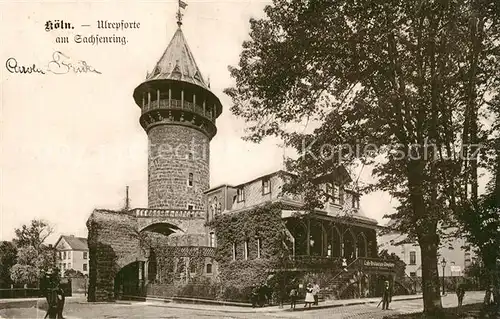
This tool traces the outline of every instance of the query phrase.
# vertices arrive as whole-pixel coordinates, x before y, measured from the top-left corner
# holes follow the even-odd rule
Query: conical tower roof
[[[179,23],[179,26],[165,51],[157,63],[152,72],[147,74],[146,80],[175,80],[187,82],[195,84],[209,90],[208,85],[203,78],[185,38]]]

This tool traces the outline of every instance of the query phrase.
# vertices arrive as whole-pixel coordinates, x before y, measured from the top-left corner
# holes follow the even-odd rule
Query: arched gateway
[[[222,112],[222,106],[219,100],[211,91],[195,61],[181,29],[182,22],[180,13],[177,20],[178,27],[165,51],[153,69],[133,92],[133,98],[141,110],[140,123],[148,137],[148,208],[140,208],[118,212],[106,210],[95,210],[87,221],[89,252],[89,301],[106,301],[129,296],[144,296],[150,282],[162,281],[162,277],[171,274],[165,265],[165,258],[176,259],[171,263],[177,271],[190,267],[195,270],[194,261],[214,257],[214,247],[208,247],[209,236],[204,225],[206,220],[206,205],[203,193],[209,189],[209,143],[216,133],[216,119]],[[213,265],[211,260],[209,265],[210,273]]]

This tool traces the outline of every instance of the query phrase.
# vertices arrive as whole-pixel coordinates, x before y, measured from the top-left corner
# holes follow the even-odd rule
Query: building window
[[[194,210],[194,205],[192,204],[187,204],[187,209],[190,210]]]
[[[196,265],[193,261],[190,265],[190,273],[195,274],[196,272]]]
[[[352,207],[356,209],[359,209],[359,198],[358,196],[353,194],[352,197]]]
[[[68,260],[72,259],[71,258],[71,251],[68,251]]]
[[[233,243],[233,260],[234,262],[237,258],[237,247],[236,243]]]
[[[88,253],[87,252],[83,252],[83,258],[85,261],[88,257]]]
[[[63,260],[67,259],[66,258],[66,253],[64,250],[63,255]]]
[[[261,242],[260,238],[257,238],[257,258],[261,258]]]
[[[193,153],[192,152],[188,152],[187,156],[189,160],[192,160],[193,158]]]
[[[415,251],[411,251],[410,254],[410,259],[409,264],[412,265],[416,265],[416,253]]]
[[[212,272],[212,264],[207,264],[206,267],[206,272],[207,274],[211,274]]]
[[[237,202],[243,202],[245,200],[244,193],[244,188],[242,187],[243,188],[238,188],[237,191]]]
[[[416,277],[417,275],[417,273],[415,272],[410,272],[410,277]]]
[[[67,267],[68,269],[72,269],[72,267],[71,263],[68,263]]]
[[[193,186],[193,173],[189,173],[188,178],[188,186],[191,187]]]
[[[244,259],[247,260],[248,260],[248,254],[249,256],[248,247],[248,241],[245,241],[244,244]]]
[[[84,263],[83,266],[83,271],[87,271],[87,264]]]
[[[341,203],[340,200],[340,191],[339,186],[335,184],[327,183],[326,186],[326,193],[330,203],[339,205]]]
[[[209,246],[211,247],[215,247],[215,234],[214,232],[210,232],[209,242]]]
[[[213,201],[214,202],[210,205],[211,215],[209,218],[209,220],[212,220],[215,216],[217,212],[217,203],[218,201],[217,196],[214,196]]]
[[[333,203],[336,204],[341,204],[340,195],[340,187],[338,185],[334,184],[332,190],[333,191],[332,194]]]
[[[270,179],[268,178],[266,178],[262,180],[262,194],[265,195],[270,193],[271,191]]]

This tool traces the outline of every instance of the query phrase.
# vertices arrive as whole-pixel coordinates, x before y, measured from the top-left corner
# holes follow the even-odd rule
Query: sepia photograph
[[[0,319],[14,318],[107,319],[207,318],[456,319],[500,318],[500,1],[494,0],[0,0],[0,208]]]

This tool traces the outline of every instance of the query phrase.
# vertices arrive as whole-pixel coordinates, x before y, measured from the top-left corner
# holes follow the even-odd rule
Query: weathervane
[[[184,9],[186,8],[187,4],[187,3],[181,0],[179,0],[178,3],[178,11],[176,15],[177,19],[177,23],[179,27],[182,25],[182,20],[183,14],[181,12],[181,8]]]

